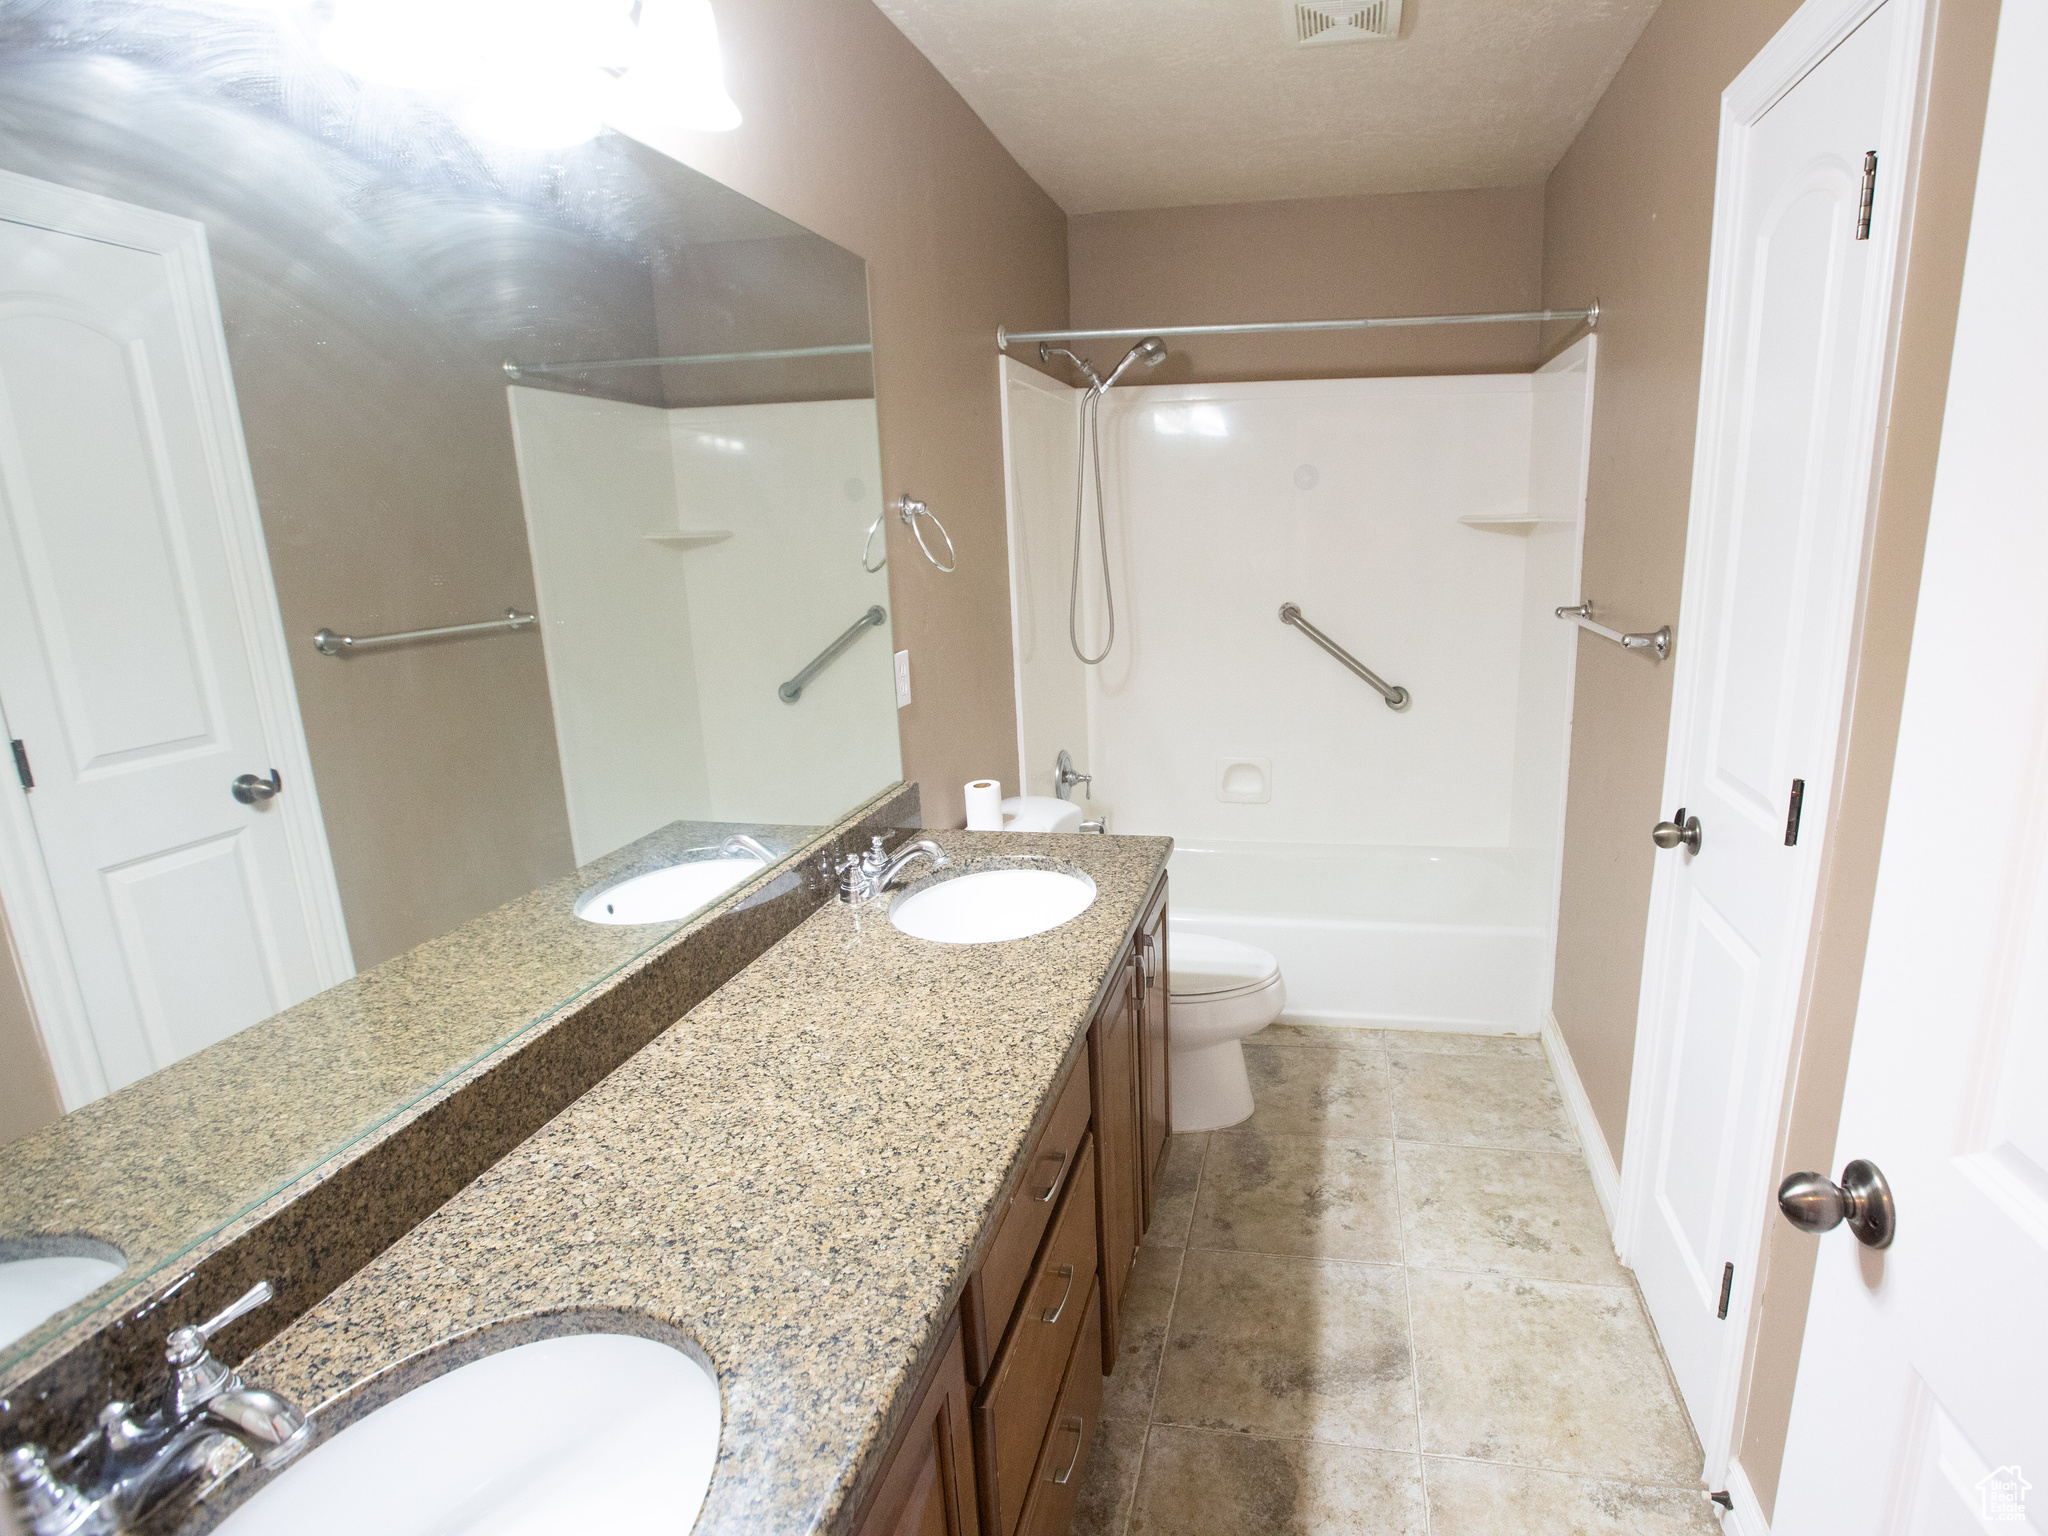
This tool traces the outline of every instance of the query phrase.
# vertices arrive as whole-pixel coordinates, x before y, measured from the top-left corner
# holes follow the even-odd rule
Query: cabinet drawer
[[[1087,1455],[1097,1429],[1103,1393],[1103,1378],[1090,1345],[1098,1330],[1099,1294],[1091,1294],[1081,1337],[1077,1340],[1033,1481],[1018,1536],[1067,1536],[1087,1466]]]
[[[1051,1232],[1025,1287],[1015,1322],[1002,1345],[973,1415],[986,1536],[1012,1536],[1024,1507],[1061,1387],[1079,1339],[1086,1342],[1092,1359],[1100,1324],[1094,1301],[1097,1260],[1092,1139],[1085,1136]]]
[[[983,1261],[970,1280],[964,1303],[968,1379],[978,1384],[986,1378],[1062,1192],[1073,1186],[1077,1161],[1090,1119],[1089,1076],[1084,1059],[1075,1065],[1058,1094],[1055,1107],[1028,1159],[1020,1187],[1011,1195]]]

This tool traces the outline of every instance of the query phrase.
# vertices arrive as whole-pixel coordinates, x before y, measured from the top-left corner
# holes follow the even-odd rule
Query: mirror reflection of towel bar
[[[519,630],[537,623],[536,614],[522,613],[509,607],[502,619],[469,624],[365,636],[342,635],[324,627],[313,636],[314,647],[324,655],[339,657],[367,647],[496,630]]]
[[[1575,606],[1559,606],[1554,610],[1557,617],[1575,622],[1582,628],[1620,645],[1627,650],[1654,650],[1657,661],[1667,659],[1671,651],[1672,633],[1668,623],[1653,632],[1619,632],[1593,621],[1593,601],[1587,599]]]

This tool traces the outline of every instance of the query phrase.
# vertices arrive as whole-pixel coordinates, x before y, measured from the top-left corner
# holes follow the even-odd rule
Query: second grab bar
[[[1407,688],[1389,684],[1305,619],[1298,605],[1290,601],[1282,604],[1279,610],[1280,622],[1296,627],[1316,644],[1379,692],[1389,708],[1398,711],[1405,710],[1412,699]]]
[[[886,621],[887,615],[882,605],[873,605],[851,626],[798,673],[778,688],[778,697],[787,704],[795,704],[810,681],[856,641],[866,629],[880,625]]]

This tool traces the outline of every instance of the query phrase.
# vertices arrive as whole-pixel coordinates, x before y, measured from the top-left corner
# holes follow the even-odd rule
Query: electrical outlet
[[[894,652],[897,704],[899,709],[908,706],[912,701],[910,677],[910,652],[906,649]]]

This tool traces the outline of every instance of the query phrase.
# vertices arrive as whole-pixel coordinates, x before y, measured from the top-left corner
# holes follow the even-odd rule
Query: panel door
[[[1814,876],[1836,751],[1868,469],[1859,444],[1860,385],[1879,364],[1870,339],[1877,243],[1856,238],[1864,152],[1881,140],[1895,5],[1882,7],[1739,137],[1718,173],[1737,190],[1725,300],[1727,365],[1702,401],[1699,490],[1678,637],[1677,684],[1666,771],[1669,818],[1698,817],[1702,848],[1658,851],[1637,1044],[1647,1063],[1626,1141],[1632,1198],[1627,1251],[1687,1406],[1706,1441],[1728,1418],[1770,1179],[1764,1165],[1811,923]],[[1802,838],[1787,846],[1793,781],[1803,781]]]
[[[235,801],[230,782],[245,772],[266,777],[273,768],[224,532],[220,444],[203,408],[183,294],[162,254],[0,219],[0,707],[33,768],[27,804],[88,1028],[100,1093],[119,1087],[316,993],[324,983],[314,919],[279,807]],[[283,794],[310,795],[311,785],[285,781]],[[313,861],[331,882],[323,846]]]
[[[2002,9],[1895,770],[1835,1162],[1868,1158],[1884,1172],[1897,1204],[1897,1236],[1882,1252],[1860,1247],[1845,1227],[1822,1236],[1773,1526],[1789,1536],[1914,1536],[2048,1532],[2048,1001],[2048,610],[2039,588],[2048,560],[2048,321],[2037,299],[2048,218],[2039,199],[2007,195],[2028,181],[2048,126],[2048,13],[2036,4]]]

